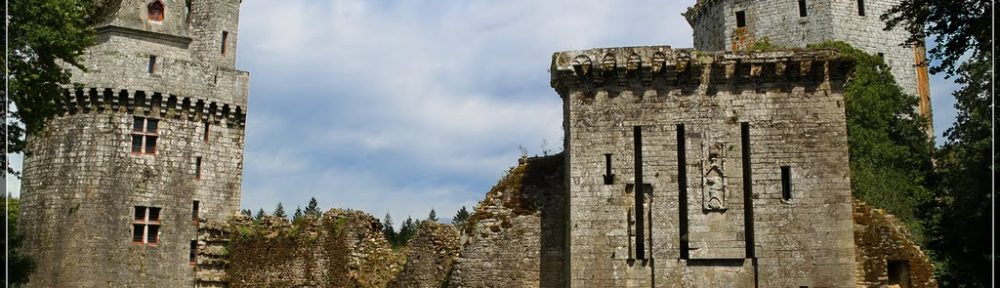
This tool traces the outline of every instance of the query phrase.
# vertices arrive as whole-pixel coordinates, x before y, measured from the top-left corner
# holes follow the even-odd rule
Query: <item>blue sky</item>
[[[441,218],[450,218],[462,205],[471,209],[507,169],[516,164],[522,146],[531,155],[562,150],[561,100],[549,86],[548,70],[552,52],[614,46],[665,45],[681,48],[692,47],[692,30],[680,14],[696,0],[672,1],[542,1],[522,0],[490,1],[252,0],[243,2],[238,42],[238,68],[251,72],[242,208],[272,210],[280,200],[289,212],[316,196],[321,206],[360,209],[381,218],[389,211],[397,224],[408,216],[424,218],[433,207]],[[934,121],[939,137],[954,119],[953,83],[932,75]],[[8,188],[17,192],[20,182],[8,178]]]

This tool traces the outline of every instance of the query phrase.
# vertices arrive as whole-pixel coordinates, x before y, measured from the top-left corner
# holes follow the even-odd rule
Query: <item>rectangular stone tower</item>
[[[830,51],[799,50],[762,53],[722,52],[709,53],[660,46],[598,49],[555,53],[551,67],[552,85],[564,100],[565,153],[567,158],[569,283],[575,287],[853,287],[855,270],[845,111],[841,87],[852,62]]]

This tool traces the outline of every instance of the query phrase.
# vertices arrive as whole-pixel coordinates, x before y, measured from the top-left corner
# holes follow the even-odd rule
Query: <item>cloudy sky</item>
[[[237,67],[251,72],[242,208],[272,210],[280,200],[290,212],[315,196],[323,208],[340,207],[364,210],[380,218],[389,211],[397,224],[408,216],[424,218],[433,207],[441,218],[450,218],[461,205],[471,209],[507,169],[516,164],[522,146],[530,155],[560,152],[562,145],[561,100],[549,86],[548,69],[553,52],[601,47],[653,45],[692,47],[692,30],[680,14],[696,0],[668,1],[507,0],[503,1],[248,0],[242,4]],[[939,136],[955,117],[950,94],[955,86],[937,77],[933,77],[935,124]],[[20,183],[8,178],[8,188],[17,192]]]

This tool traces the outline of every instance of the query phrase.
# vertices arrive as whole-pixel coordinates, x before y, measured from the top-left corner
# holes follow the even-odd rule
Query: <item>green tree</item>
[[[927,119],[921,117],[916,110],[917,98],[904,93],[894,80],[889,67],[880,57],[863,52],[843,42],[825,42],[811,47],[833,49],[856,60],[856,66],[844,92],[846,110],[852,193],[855,197],[876,207],[883,208],[902,220],[913,234],[918,243],[923,243],[924,229],[921,220],[933,199],[931,192],[927,187],[933,176],[931,157],[932,145],[926,136]]]
[[[53,117],[57,110],[56,101],[65,85],[69,84],[70,74],[63,65],[73,66],[83,69],[81,56],[86,48],[94,44],[96,34],[91,26],[94,21],[95,10],[89,0],[21,0],[9,2],[8,35],[8,58],[6,75],[9,82],[6,112],[10,118],[6,118],[9,125],[4,131],[7,141],[8,153],[24,152],[25,147],[24,136],[42,130],[46,119]],[[4,157],[5,171],[11,171]]]
[[[398,247],[397,243],[397,234],[393,226],[393,222],[389,213],[386,213],[383,223],[383,234],[387,241],[395,247]]]
[[[259,224],[263,218],[264,217],[267,215],[265,211],[261,208],[260,208],[257,213],[254,217],[254,222]]]
[[[319,216],[321,213],[320,209],[318,205],[318,201],[313,197],[312,197],[309,202],[306,208],[305,209],[305,215],[308,215]]]
[[[412,219],[412,217],[408,217],[402,224],[397,236],[397,240],[396,245],[401,246],[406,245],[409,240],[416,234],[417,228],[419,224]]]
[[[241,214],[242,214],[248,217],[252,217],[252,211],[249,209],[243,209],[242,211],[241,209]]]
[[[989,55],[992,47],[992,27],[991,0],[951,0],[947,1],[931,0],[904,0],[879,17],[886,23],[885,30],[889,30],[900,27],[911,33],[911,37],[903,44],[924,42],[925,37],[932,37],[936,45],[928,51],[930,58],[940,60],[941,64],[931,67],[931,73],[946,72],[948,76],[957,74],[957,69],[961,66],[963,55],[969,51],[973,52],[973,59],[980,59]]]
[[[34,270],[35,264],[32,259],[20,253],[20,249],[23,242],[23,237],[17,228],[17,219],[19,211],[19,202],[17,198],[7,198],[1,195],[0,198],[5,198],[6,208],[4,215],[7,226],[7,235],[6,242],[8,248],[6,256],[8,271],[7,284],[14,287],[27,282],[29,274]]]
[[[429,213],[427,220],[436,222],[439,220],[436,215],[436,211],[432,208]]]
[[[273,216],[283,218],[287,218],[287,216],[284,210],[283,204],[279,201],[277,204],[275,209],[273,213],[272,214]]]
[[[303,212],[301,208],[302,207],[297,207],[293,215],[292,220],[293,223],[297,223],[301,220],[303,216]]]
[[[470,216],[470,214],[467,210],[465,206],[464,205],[461,209],[457,211],[455,216],[453,217],[452,222],[452,223],[457,225],[455,226],[460,226],[464,225],[464,224]]]

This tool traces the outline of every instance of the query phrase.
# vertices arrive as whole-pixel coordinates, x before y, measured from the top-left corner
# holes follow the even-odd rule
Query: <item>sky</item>
[[[655,0],[614,1],[546,0],[464,1],[308,0],[243,0],[237,50],[237,68],[251,72],[244,171],[242,208],[272,211],[279,200],[289,212],[315,198],[323,209],[335,207],[363,210],[379,218],[390,212],[397,225],[408,216],[423,219],[434,208],[439,218],[448,219],[462,206],[472,209],[508,168],[513,167],[524,150],[529,155],[558,153],[562,148],[562,101],[550,86],[548,70],[553,52],[603,47],[665,45],[681,48],[692,47],[692,30],[680,14],[696,0],[668,1]],[[941,134],[955,120],[954,99],[950,95],[957,85],[934,74],[931,83],[935,131],[941,143]],[[7,180],[8,188],[17,196],[21,184],[12,177]],[[21,158],[15,155],[12,160],[18,170]]]

